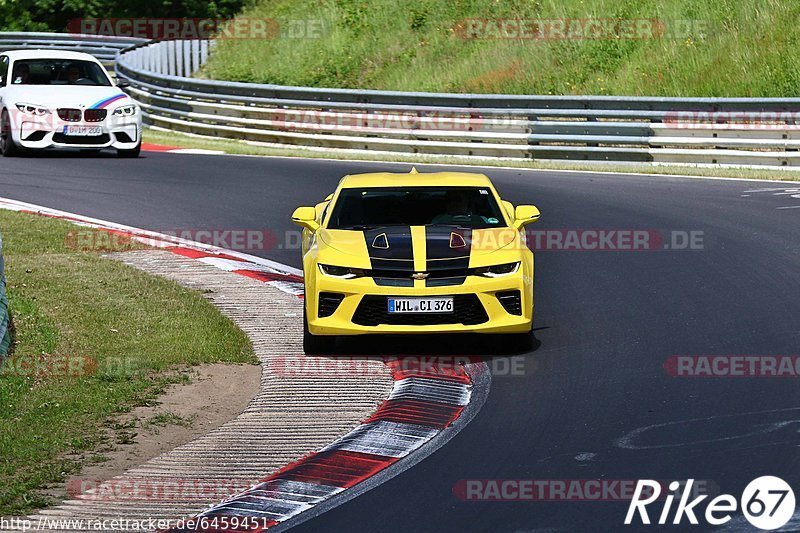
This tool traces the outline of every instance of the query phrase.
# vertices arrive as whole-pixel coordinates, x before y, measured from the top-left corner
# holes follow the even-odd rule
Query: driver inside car
[[[469,202],[467,196],[459,191],[447,191],[445,198],[445,212],[437,215],[432,219],[431,224],[436,225],[456,225],[459,223],[470,222],[474,215],[468,211],[469,207]]]
[[[78,66],[79,65],[73,64],[68,65],[67,70],[67,80],[68,84],[76,84],[80,77],[80,70]]]
[[[22,63],[14,67],[14,75],[12,78],[13,84],[27,84],[31,82],[29,80],[30,76],[30,69],[28,65],[24,63]]]

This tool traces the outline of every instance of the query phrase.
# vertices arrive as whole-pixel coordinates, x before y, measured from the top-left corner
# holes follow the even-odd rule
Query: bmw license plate
[[[452,313],[454,309],[453,296],[447,296],[445,297],[398,298],[388,298],[388,311],[390,314],[413,313]]]
[[[85,126],[65,125],[63,130],[63,134],[69,136],[97,136],[102,135],[102,128],[98,126]]]

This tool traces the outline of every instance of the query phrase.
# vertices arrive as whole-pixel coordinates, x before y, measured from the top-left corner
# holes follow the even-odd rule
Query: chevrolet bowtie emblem
[[[416,280],[423,280],[429,277],[429,273],[427,272],[416,272],[411,275],[412,278]]]
[[[449,243],[450,248],[463,248],[467,246],[466,242],[463,236],[459,233],[451,232],[450,237],[450,245]]]
[[[376,236],[373,241],[372,246],[373,248],[384,249],[389,249],[388,239],[386,233],[381,233]]]

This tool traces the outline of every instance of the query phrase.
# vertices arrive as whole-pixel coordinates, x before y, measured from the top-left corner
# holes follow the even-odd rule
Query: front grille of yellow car
[[[520,291],[504,291],[502,292],[498,292],[496,295],[501,304],[508,313],[514,315],[522,316],[521,296]]]
[[[386,286],[413,286],[412,272],[406,270],[372,269],[367,273],[372,277],[377,285]],[[438,286],[451,286],[463,284],[468,274],[468,269],[454,269],[430,270],[425,281],[427,286],[431,287]]]
[[[478,297],[474,294],[454,295],[454,311],[450,313],[393,314],[388,313],[387,296],[367,295],[363,297],[354,314],[352,320],[354,324],[365,326],[375,326],[383,324],[392,325],[410,325],[415,326],[456,324],[475,325],[487,322],[489,318]]]
[[[318,315],[321,318],[328,317],[334,314],[343,299],[344,295],[338,293],[322,292],[319,294]]]

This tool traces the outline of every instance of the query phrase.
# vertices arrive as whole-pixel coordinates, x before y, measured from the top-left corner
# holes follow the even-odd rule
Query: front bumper
[[[99,122],[66,122],[59,119],[40,120],[32,119],[22,119],[16,131],[16,144],[27,149],[77,148],[101,149],[105,148],[124,149],[134,149],[141,141],[141,121],[138,116],[130,117],[116,117],[110,116]],[[98,136],[69,136],[64,134],[65,126],[99,127],[101,132]]]
[[[306,286],[306,309],[309,330],[312,335],[413,334],[466,332],[485,333],[524,333],[530,331],[533,317],[533,277],[524,275],[521,271],[512,275],[496,278],[485,278],[478,276],[468,276],[462,284],[428,288],[423,281],[416,280],[413,287],[378,286],[371,278],[344,280],[322,275],[315,276],[310,282],[313,286]],[[485,312],[486,320],[476,323],[466,323],[390,324],[382,323],[368,325],[355,323],[353,319],[359,306],[365,298],[386,302],[385,297],[455,296],[455,306],[462,302],[476,297]],[[318,317],[320,292],[345,295],[331,316]],[[521,300],[521,314],[510,314],[499,300],[497,294],[519,291]],[[432,316],[430,321],[437,322],[436,317]]]

